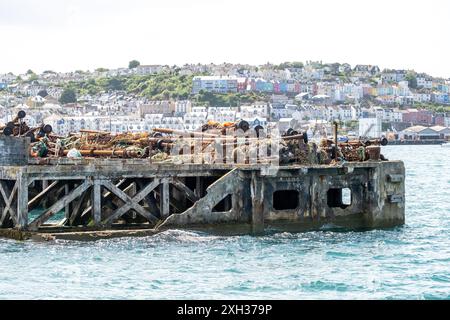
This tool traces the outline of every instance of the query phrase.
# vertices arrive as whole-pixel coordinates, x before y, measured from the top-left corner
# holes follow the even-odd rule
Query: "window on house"
[[[327,195],[327,203],[329,207],[334,208],[340,207],[340,208],[344,209],[348,207],[352,204],[352,194],[351,189],[347,188],[332,188],[334,189],[329,189]]]
[[[273,208],[276,210],[293,210],[298,208],[299,204],[299,192],[296,190],[280,190],[273,193]]]

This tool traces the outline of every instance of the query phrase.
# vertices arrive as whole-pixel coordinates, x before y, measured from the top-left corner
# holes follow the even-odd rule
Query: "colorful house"
[[[288,91],[288,86],[286,82],[282,82],[278,84],[280,85],[279,86],[280,92],[285,93],[289,92]]]

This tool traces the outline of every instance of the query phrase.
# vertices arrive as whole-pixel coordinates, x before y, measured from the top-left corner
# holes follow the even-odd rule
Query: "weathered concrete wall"
[[[290,177],[279,176],[262,180],[265,185],[264,206],[264,220],[266,224],[285,222],[294,224],[319,225],[330,222],[337,223],[342,223],[342,226],[371,228],[397,226],[405,223],[405,212],[404,208],[405,194],[404,178],[405,170],[402,162],[373,162],[371,167],[360,167],[356,164],[350,165],[345,173],[322,172],[311,169],[306,174],[288,173]],[[299,192],[298,207],[290,210],[276,210],[273,205],[273,193],[278,190],[294,190]],[[330,205],[329,202],[333,202],[333,191],[347,189],[351,190],[351,203],[347,205]]]
[[[205,224],[230,223],[242,221],[242,219],[246,219],[243,215],[243,211],[239,200],[236,204],[236,198],[242,198],[241,195],[243,190],[240,177],[239,176],[239,171],[235,169],[225,175],[208,187],[206,196],[197,201],[193,206],[184,213],[171,215],[160,228],[164,228],[168,226],[198,225]],[[235,201],[231,210],[227,212],[213,212],[213,208],[228,195],[235,195]]]
[[[389,227],[405,224],[405,168],[401,161],[350,163],[334,166],[291,166],[278,168],[263,166],[245,166],[234,168],[206,165],[153,165],[145,161],[94,161],[73,164],[52,165],[0,166],[0,221],[12,221],[15,227],[24,230],[37,230],[57,212],[64,209],[69,223],[65,226],[79,226],[88,225],[90,215],[99,229],[108,228],[121,217],[130,213],[138,213],[142,218],[139,223],[147,223],[148,228],[155,227],[159,230],[199,226],[215,228],[219,225],[244,225],[255,233],[261,233],[270,226],[283,227],[293,231],[320,227],[328,222],[344,227],[370,228]],[[32,221],[28,220],[28,211],[45,197],[50,197],[54,193],[60,194],[55,203],[40,216]],[[33,184],[38,186],[40,195],[28,196]],[[344,189],[350,193],[349,203],[344,203]],[[133,193],[127,192],[131,187],[135,188]]]
[[[366,205],[364,213],[367,226],[373,228],[401,225],[405,223],[405,170],[403,162],[384,162],[369,171],[369,181]]]
[[[263,170],[254,170],[250,171],[242,170],[232,179],[224,179],[218,188],[210,188],[207,195],[195,205],[195,208],[184,213],[171,216],[162,227],[177,226],[184,226],[202,224],[209,225],[222,222],[236,223],[252,223],[254,231],[259,232],[267,225],[277,225],[318,226],[331,222],[347,227],[373,228],[382,227],[390,227],[404,224],[405,219],[404,202],[404,166],[402,162],[375,162],[363,164],[351,164],[342,168],[327,167],[294,169],[290,168],[281,168],[271,175],[262,174]],[[293,191],[298,192],[298,204],[294,209],[278,210],[274,207],[274,194],[278,191]],[[211,212],[211,208],[227,193],[232,191],[239,195],[235,199],[241,199],[237,204],[233,202],[233,210],[228,213],[221,213]],[[338,203],[343,199],[334,199],[342,196],[342,189],[349,189],[351,193],[351,203],[347,205]],[[337,194],[332,193],[337,190]]]
[[[29,156],[28,152],[29,148],[30,140],[29,138],[22,138],[12,137],[0,136],[0,166],[20,166],[27,165]]]

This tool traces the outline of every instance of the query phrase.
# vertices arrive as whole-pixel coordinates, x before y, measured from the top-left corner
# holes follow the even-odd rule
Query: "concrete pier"
[[[381,161],[349,162],[334,166],[325,165],[309,166],[294,165],[274,167],[264,165],[188,164],[153,163],[148,159],[29,159],[23,160],[21,156],[7,159],[6,148],[0,150],[3,161],[0,167],[0,235],[17,239],[95,239],[126,236],[144,236],[172,228],[211,229],[227,228],[260,235],[269,228],[293,231],[317,229],[328,223],[350,228],[381,228],[402,225],[405,220],[404,164],[400,161]]]

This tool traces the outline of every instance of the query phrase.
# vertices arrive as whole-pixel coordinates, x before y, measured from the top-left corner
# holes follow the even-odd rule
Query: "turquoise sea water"
[[[406,226],[388,230],[377,230],[366,232],[334,232],[326,230],[296,234],[284,233],[259,237],[244,236],[232,237],[214,236],[202,233],[185,231],[170,231],[149,238],[108,240],[90,243],[60,241],[55,243],[18,242],[0,239],[0,299],[253,299],[450,299],[450,149],[437,146],[401,146],[384,148],[383,153],[390,159],[404,159],[407,171],[406,188]]]

